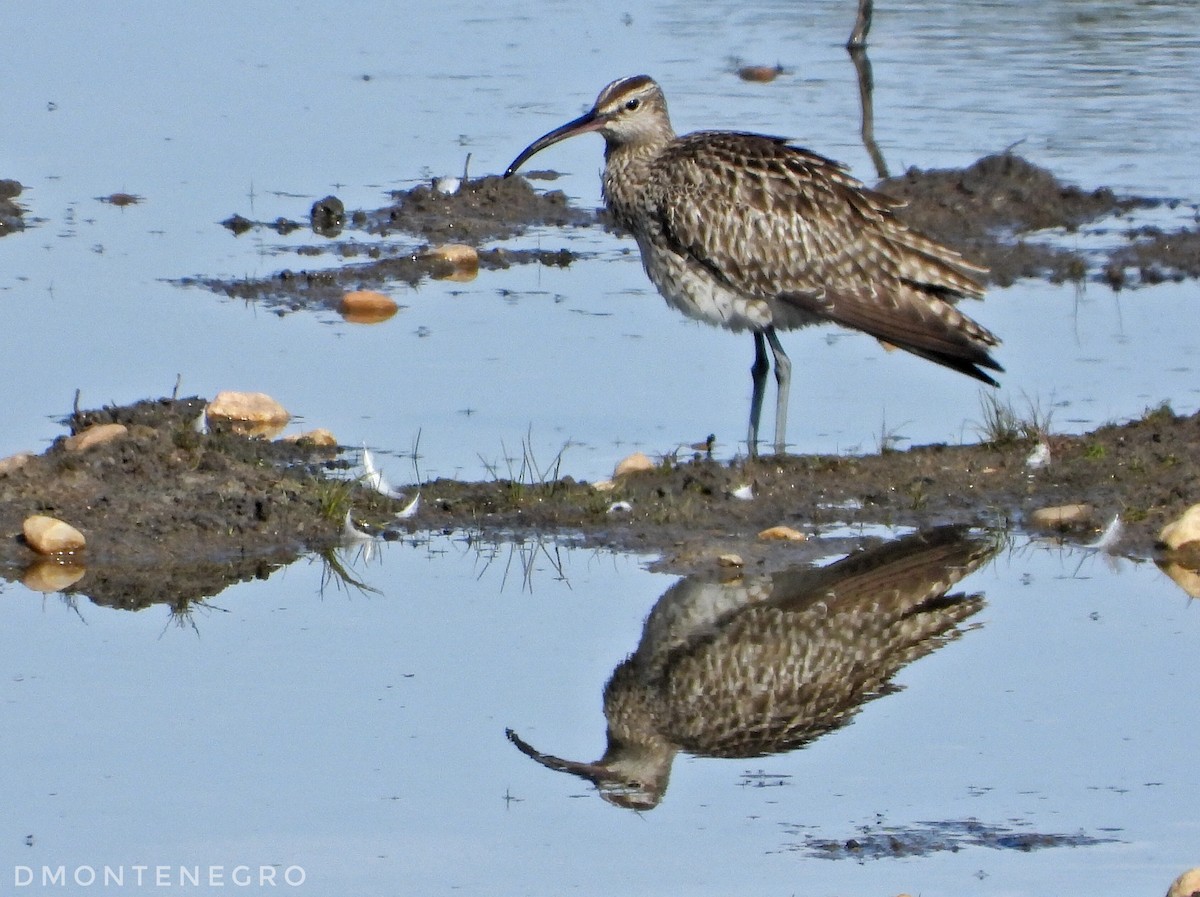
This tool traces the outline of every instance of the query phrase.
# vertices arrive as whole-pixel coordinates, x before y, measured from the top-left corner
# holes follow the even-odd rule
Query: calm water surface
[[[395,287],[405,311],[380,327],[364,328],[308,313],[283,317],[168,282],[182,276],[261,276],[334,262],[293,251],[314,241],[312,233],[231,235],[215,223],[236,211],[261,219],[303,218],[312,200],[335,190],[351,208],[380,205],[386,191],[444,172],[499,172],[530,139],[588,106],[601,86],[617,75],[647,70],[663,81],[679,130],[725,126],[785,133],[873,178],[873,167],[860,140],[857,80],[843,50],[847,2],[818,3],[654,4],[628,16],[581,3],[415,4],[404,14],[368,3],[329,9],[307,2],[290,15],[218,3],[182,14],[135,3],[107,16],[49,2],[11,17],[9,116],[2,175],[21,179],[35,227],[0,244],[0,308],[6,316],[2,369],[8,381],[0,453],[38,448],[60,432],[48,419],[66,412],[78,387],[85,405],[170,393],[213,394],[222,388],[264,389],[312,425],[329,426],[344,442],[400,452],[421,432],[427,474],[476,476],[527,438],[545,457],[569,443],[565,469],[579,477],[601,477],[632,444],[659,453],[713,434],[731,455],[745,431],[751,341],[690,323],[665,307],[646,280],[630,243],[595,232],[534,232],[521,243],[571,247],[589,256],[567,270],[526,267],[484,274],[473,283]],[[1011,145],[1070,182],[1193,202],[1195,71],[1200,61],[1200,8],[1188,2],[1131,4],[1077,1],[1042,4],[957,4],[879,5],[871,55],[875,76],[876,135],[890,167],[961,165]],[[1166,399],[1182,412],[1198,408],[1193,334],[1176,323],[1190,317],[1195,283],[1125,293],[1021,283],[968,310],[1004,337],[1005,395],[1059,408],[1054,423],[1071,430],[1131,417]],[[972,439],[980,402],[976,384],[852,334],[817,328],[784,339],[795,365],[790,438],[800,451],[872,450],[886,431],[917,442]],[[583,205],[599,204],[600,140],[580,139],[555,148],[543,161],[568,173],[558,184]],[[770,85],[747,85],[730,74],[735,59],[784,63],[791,73]],[[140,194],[146,203],[119,209],[96,200],[117,190]],[[1163,217],[1191,222],[1188,205]]]
[[[1194,605],[1152,565],[1123,563],[1114,573],[1102,557],[1018,543],[954,587],[955,594],[980,594],[983,604],[961,624],[961,636],[899,670],[900,691],[864,705],[853,722],[798,751],[749,759],[677,758],[659,807],[641,814],[604,803],[588,783],[535,765],[505,740],[506,726],[547,752],[578,760],[598,759],[605,744],[601,694],[607,679],[643,637],[643,620],[677,578],[645,572],[637,559],[544,547],[491,553],[456,535],[420,545],[393,543],[355,569],[378,593],[322,588],[322,565],[300,563],[260,583],[233,587],[180,619],[160,607],[134,613],[32,594],[10,584],[0,594],[0,699],[5,707],[0,782],[9,809],[0,828],[0,871],[18,866],[275,864],[302,867],[308,881],[296,893],[709,894],[747,893],[1102,894],[1156,893],[1195,857],[1200,782],[1190,747],[1200,706],[1200,622]],[[907,837],[928,825],[964,820],[1003,831],[1116,839],[1096,846],[1021,851],[970,847],[904,859],[832,860],[812,856],[805,839],[843,841],[884,825]]]
[[[750,761],[679,757],[660,807],[638,815],[603,803],[588,784],[533,764],[503,738],[508,725],[546,752],[591,761],[604,751],[603,684],[641,638],[643,620],[675,579],[645,572],[642,559],[545,549],[528,578],[505,547],[491,562],[458,536],[422,545],[394,544],[357,568],[376,593],[323,587],[317,560],[226,591],[182,621],[157,608],[133,614],[0,587],[0,794],[0,893],[9,893],[16,865],[300,865],[308,878],[298,893],[684,894],[689,893],[1157,894],[1198,856],[1196,739],[1198,618],[1183,593],[1152,566],[1016,544],[956,588],[985,595],[970,632],[900,670],[902,691],[867,705],[852,723],[799,751]],[[22,181],[30,228],[0,241],[1,455],[46,446],[80,388],[84,406],[161,395],[235,388],[270,391],[303,421],[376,448],[395,482],[411,469],[401,456],[421,433],[421,474],[480,477],[527,441],[545,459],[568,443],[562,472],[596,478],[636,445],[654,453],[715,433],[726,456],[736,452],[749,398],[750,341],[692,325],[668,310],[648,285],[629,244],[598,232],[532,232],[517,245],[570,246],[588,256],[566,270],[527,267],[394,293],[406,309],[384,325],[365,329],[309,312],[282,316],[170,282],[184,276],[258,276],[330,263],[295,253],[313,234],[232,236],[215,223],[231,214],[302,218],[313,199],[335,191],[350,208],[379,206],[386,191],[443,173],[500,171],[530,139],[580,112],[612,78],[644,70],[664,83],[678,130],[725,126],[789,134],[871,180],[874,169],[860,139],[857,81],[841,46],[852,20],[852,2],[652,3],[632,13],[567,0],[551,3],[294,4],[287,10],[224,3],[177,9],[136,2],[109,11],[43,2],[7,16],[6,133],[0,175]],[[1010,145],[1070,182],[1186,201],[1155,219],[1175,227],[1193,218],[1200,5],[1178,2],[946,3],[880,4],[872,36],[877,138],[890,168],[962,165]],[[1122,293],[1027,283],[996,291],[969,311],[1004,337],[1005,396],[1054,409],[1054,426],[1077,431],[1168,401],[1180,412],[1198,408],[1193,282]],[[886,433],[919,442],[972,440],[980,403],[974,384],[852,334],[814,329],[783,338],[795,365],[790,438],[799,451],[874,451]],[[828,861],[800,851],[806,836],[844,841],[870,827],[969,819],[1018,831],[1112,837],[1113,843],[1021,853],[977,847],[900,860]],[[557,146],[544,163],[567,172],[558,185],[583,205],[599,204],[599,140]],[[748,85],[731,76],[732,59],[785,65],[791,73],[772,85]],[[123,210],[96,200],[118,190],[146,197]],[[1111,241],[1113,222],[1071,241]]]

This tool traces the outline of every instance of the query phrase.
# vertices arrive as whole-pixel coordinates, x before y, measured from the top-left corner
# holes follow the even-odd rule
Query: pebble
[[[229,422],[236,431],[247,435],[274,436],[290,421],[290,415],[280,403],[264,393],[222,391],[206,406],[205,413],[210,425],[214,420]]]
[[[738,68],[737,73],[738,77],[745,81],[761,83],[768,83],[774,80],[785,71],[782,65],[778,64],[774,66],[760,65],[745,65]]]
[[[1173,883],[1167,893],[1167,897],[1193,897],[1200,892],[1200,867],[1194,867],[1180,875]]]
[[[34,455],[28,452],[22,452],[0,459],[0,477],[9,474],[23,467]]]
[[[59,519],[44,515],[32,515],[23,521],[23,533],[26,543],[34,550],[42,554],[53,554],[76,551],[84,548],[86,543],[85,537],[78,529]]]
[[[1169,549],[1175,550],[1188,543],[1200,541],[1200,504],[1195,504],[1187,509],[1181,517],[1165,526],[1159,534],[1159,541]]]
[[[717,560],[718,564],[723,567],[740,567],[744,566],[744,560],[740,555],[732,553],[720,555]]]
[[[21,577],[22,584],[31,590],[46,593],[60,592],[79,581],[87,571],[82,564],[61,561],[54,558],[40,558],[26,568]]]
[[[654,469],[654,462],[644,453],[639,451],[632,454],[618,462],[614,469],[613,479],[627,474],[646,471]]]
[[[296,434],[289,434],[281,438],[282,442],[299,443],[322,447],[333,447],[338,445],[336,438],[332,432],[325,428],[318,428]]]
[[[1157,561],[1162,572],[1178,585],[1190,598],[1200,598],[1200,573],[1181,564],[1173,562],[1165,562]]]
[[[339,312],[345,320],[351,323],[369,324],[378,323],[389,319],[397,313],[399,306],[391,297],[379,292],[368,290],[356,290],[344,294],[339,303]]]
[[[807,535],[790,527],[781,525],[776,525],[763,530],[758,533],[758,538],[766,540],[799,541],[807,541]]]
[[[465,244],[451,243],[429,247],[421,253],[422,258],[429,259],[445,263],[451,267],[449,271],[436,273],[432,276],[436,279],[447,280],[458,282],[466,282],[474,279],[478,273],[479,263],[478,252],[474,247]]]
[[[1029,515],[1030,522],[1039,527],[1057,529],[1066,529],[1081,526],[1087,524],[1094,513],[1094,508],[1089,504],[1081,503],[1047,507],[1035,510]]]
[[[65,449],[70,452],[82,452],[121,437],[128,433],[128,429],[125,425],[117,423],[93,425],[92,426],[70,437],[64,439],[63,444]]]

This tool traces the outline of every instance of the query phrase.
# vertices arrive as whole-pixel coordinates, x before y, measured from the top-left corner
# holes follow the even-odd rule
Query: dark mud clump
[[[10,179],[0,179],[0,237],[18,231],[24,230],[25,225],[23,220],[24,210],[15,200],[23,192],[23,187],[18,181]]]
[[[596,215],[570,207],[565,194],[557,190],[537,193],[524,178],[487,177],[463,181],[454,191],[446,192],[433,185],[420,185],[410,190],[393,192],[393,204],[373,213],[363,213],[368,231],[383,234],[398,231],[419,236],[433,242],[463,242],[474,245],[487,241],[509,238],[534,225],[563,226],[579,226],[593,223]]]
[[[1098,837],[1082,833],[1064,834],[1036,832],[1023,823],[1011,824],[989,824],[973,818],[924,822],[904,826],[888,824],[878,820],[860,827],[853,836],[835,840],[821,837],[802,830],[793,831],[801,837],[790,849],[812,857],[827,859],[849,859],[861,862],[868,860],[932,855],[941,852],[956,852],[968,847],[979,847],[1026,852],[1053,847],[1076,847],[1112,843],[1118,840],[1107,836]]]
[[[121,208],[132,205],[136,205],[144,202],[144,197],[134,194],[123,192],[118,192],[105,196],[97,197],[98,201]]]
[[[513,237],[531,226],[585,226],[595,222],[596,214],[570,207],[565,193],[555,190],[537,193],[524,178],[484,177],[447,183],[443,180],[421,184],[407,190],[391,191],[391,203],[377,209],[347,211],[339,198],[331,195],[315,202],[310,209],[307,222],[281,217],[271,222],[260,222],[235,213],[220,224],[238,235],[253,229],[271,229],[283,235],[308,226],[316,233],[336,237],[344,230],[356,230],[379,235],[406,234],[432,243],[459,242],[477,246],[485,242]]]
[[[455,278],[461,273],[430,251],[431,245],[452,242],[478,247],[484,242],[510,237],[531,226],[583,226],[596,222],[595,214],[570,207],[562,191],[535,192],[525,179],[490,176],[461,182],[451,192],[429,183],[391,194],[392,202],[380,209],[347,211],[337,196],[327,196],[311,205],[308,224],[284,218],[265,224],[235,214],[221,224],[235,234],[270,228],[283,236],[308,225],[316,235],[331,238],[355,232],[383,235],[401,234],[427,241],[365,244],[348,239],[331,239],[323,243],[293,248],[298,256],[334,255],[345,261],[341,266],[309,270],[285,269],[266,277],[237,279],[197,277],[178,280],[178,285],[202,287],[230,297],[264,304],[281,314],[302,310],[334,310],[345,291],[365,288],[384,289],[391,284],[417,285],[426,278]],[[478,268],[489,271],[529,263],[560,267],[569,265],[577,256],[569,249],[512,249],[478,248]]]
[[[348,504],[385,513],[393,503],[342,479],[337,450],[283,441],[269,441],[220,432],[200,433],[195,425],[207,403],[199,398],[139,402],[132,406],[77,412],[65,421],[72,435],[97,424],[118,423],[128,427],[126,435],[83,451],[68,451],[64,437],[0,478],[0,575],[14,580],[44,561],[22,542],[22,522],[30,514],[44,514],[67,521],[85,534],[88,546],[72,561],[88,571],[65,591],[84,593],[99,603],[132,608],[163,600],[177,606],[220,591],[232,582],[262,576],[304,553],[325,551],[338,543]]]
[[[910,226],[961,251],[966,257],[989,268],[989,282],[1006,287],[1022,277],[1045,278],[1055,282],[1083,279],[1087,269],[1086,259],[1078,252],[1024,240],[1030,233],[1055,228],[1071,231],[1103,217],[1153,205],[1157,201],[1135,197],[1119,197],[1107,187],[1089,191],[1062,182],[1051,173],[1012,153],[985,156],[967,168],[923,171],[912,167],[905,174],[879,181],[877,189],[908,204],[898,213]]]
[[[1115,289],[1130,285],[1147,285],[1200,277],[1200,231],[1193,229],[1182,229],[1167,231],[1154,227],[1145,227],[1129,232],[1131,243],[1114,251],[1103,270],[1102,278]]]

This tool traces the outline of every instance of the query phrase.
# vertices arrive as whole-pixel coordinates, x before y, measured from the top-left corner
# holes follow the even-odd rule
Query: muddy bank
[[[1094,510],[1066,540],[1082,546],[1116,513],[1125,522],[1119,552],[1149,558],[1160,528],[1197,500],[1196,483],[1200,481],[1200,415],[1182,418],[1163,408],[1125,425],[1105,427],[1084,436],[1050,438],[1051,463],[1035,470],[1025,463],[1034,445],[1025,439],[971,446],[935,445],[865,456],[788,456],[723,462],[700,456],[662,459],[654,469],[621,477],[610,492],[567,478],[542,482],[438,480],[409,487],[422,493],[421,509],[412,520],[394,517],[406,502],[383,497],[354,478],[358,452],[200,431],[194,425],[206,402],[192,397],[75,413],[64,422],[71,434],[98,423],[123,423],[128,434],[83,452],[68,451],[63,438],[0,475],[0,575],[14,581],[68,566],[82,574],[51,590],[85,595],[97,602],[130,609],[164,601],[180,609],[237,581],[263,576],[306,553],[324,553],[338,574],[333,548],[344,542],[343,521],[348,510],[360,527],[383,538],[420,538],[421,532],[462,530],[487,541],[536,536],[655,556],[657,568],[682,573],[718,569],[722,555],[737,554],[747,569],[771,570],[830,552],[823,535],[852,524],[919,526],[958,523],[1002,529],[1025,526],[1029,512],[1044,506],[1087,501]],[[89,544],[78,556],[48,562],[24,543],[21,522],[32,513],[59,517],[83,531]],[[770,542],[757,537],[761,529],[787,525],[809,537],[808,542]]]
[[[514,488],[511,484],[434,482],[425,487],[424,525],[451,526],[473,519],[488,533],[557,530],[588,544],[661,554],[659,568],[681,573],[716,564],[718,553],[739,553],[747,565],[773,565],[781,552],[794,557],[795,545],[780,546],[756,537],[765,528],[784,524],[812,536],[844,525],[881,524],[921,527],[955,522],[1003,529],[1028,527],[1028,514],[1039,508],[1084,501],[1094,509],[1065,538],[1075,545],[1087,544],[1117,514],[1124,524],[1118,551],[1149,558],[1161,527],[1197,500],[1196,482],[1200,469],[1200,415],[1180,418],[1164,407],[1125,425],[1104,427],[1083,436],[1050,437],[1051,461],[1038,469],[1026,464],[1036,444],[1024,439],[965,446],[932,445],[862,456],[782,456],[724,463],[699,457],[661,463],[655,470],[619,478],[613,492],[601,492],[569,480]],[[751,500],[735,497],[744,486],[750,486]],[[617,502],[629,503],[628,510],[609,510]]]
[[[1094,280],[1118,288],[1200,276],[1200,230],[1183,228],[1171,233],[1129,227],[1122,232],[1126,244],[1100,254],[1088,254],[1045,238],[1046,234],[1073,234],[1103,220],[1117,220],[1137,210],[1162,205],[1178,205],[1178,200],[1118,195],[1107,187],[1088,190],[1068,184],[1018,155],[1008,152],[986,156],[964,169],[915,170],[878,182],[876,188],[906,203],[900,214],[906,221],[989,268],[986,282],[1005,287],[1024,277],[1056,282]],[[332,256],[338,263],[312,270],[287,268],[267,277],[246,279],[184,278],[178,284],[201,287],[231,297],[262,303],[279,312],[333,308],[345,290],[403,284],[413,287],[425,279],[459,275],[427,252],[431,245],[455,241],[477,247],[514,237],[533,227],[570,228],[607,226],[602,210],[575,208],[560,190],[533,188],[555,177],[554,172],[534,171],[524,176],[445,179],[392,193],[388,204],[372,210],[346,210],[336,195],[319,199],[300,217],[261,222],[235,214],[221,224],[233,233],[273,230],[282,236],[306,228],[321,241],[287,248],[299,257]],[[578,257],[566,247],[531,250],[490,246],[479,250],[479,267],[486,270],[530,263],[567,266]],[[366,245],[346,235],[354,232],[396,239]]]

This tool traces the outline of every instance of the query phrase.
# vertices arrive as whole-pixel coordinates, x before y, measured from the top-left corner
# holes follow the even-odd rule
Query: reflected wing
[[[961,634],[960,624],[983,607],[981,595],[947,594],[955,585],[995,553],[996,543],[953,527],[916,534],[857,553],[817,571],[802,570],[777,574],[771,600],[750,604],[686,647],[676,647],[664,661],[659,679],[666,695],[658,721],[664,735],[691,753],[713,756],[749,756],[792,749],[848,722],[863,703],[894,689],[889,680],[904,666]]]

